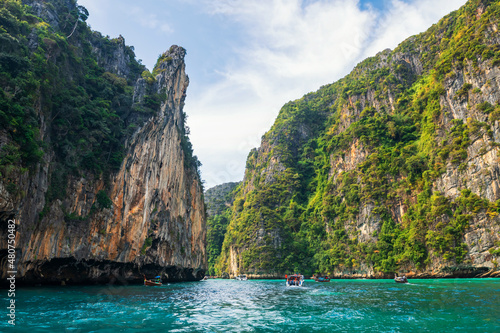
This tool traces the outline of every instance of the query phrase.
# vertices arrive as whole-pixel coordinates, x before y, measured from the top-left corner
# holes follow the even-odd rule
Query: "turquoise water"
[[[172,284],[161,287],[128,286],[64,287],[29,288],[19,289],[16,296],[16,331],[22,332],[264,332],[443,332],[452,330],[463,332],[500,332],[500,279],[444,279],[440,280],[411,280],[408,285],[397,284],[390,280],[333,280],[329,283],[317,283],[307,279],[304,287],[286,287],[284,281],[254,280],[245,281],[213,280],[191,283]],[[7,317],[2,315],[0,331],[4,332],[15,331],[7,326]],[[8,303],[4,289],[2,308]]]

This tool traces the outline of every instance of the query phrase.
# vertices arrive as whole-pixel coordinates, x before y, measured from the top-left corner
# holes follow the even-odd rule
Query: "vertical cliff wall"
[[[7,222],[10,218],[16,222],[16,264],[19,283],[33,284],[58,283],[78,283],[141,282],[144,275],[162,275],[165,281],[201,280],[206,269],[205,238],[205,209],[197,159],[193,156],[185,126],[184,101],[189,80],[185,72],[185,49],[174,45],[160,57],[152,75],[136,62],[133,53],[122,38],[110,40],[90,31],[81,18],[71,39],[67,37],[78,19],[78,9],[74,1],[61,1],[50,4],[45,1],[28,1],[28,9],[43,18],[29,17],[34,30],[26,30],[27,38],[20,39],[27,46],[22,50],[34,59],[40,51],[46,56],[50,75],[46,80],[54,85],[38,87],[47,94],[34,94],[30,119],[38,129],[35,142],[43,142],[39,149],[44,152],[32,164],[23,159],[9,159],[11,167],[2,159],[0,186],[0,262],[3,281],[7,273]],[[7,158],[8,147],[17,147],[16,128],[1,129],[0,149]],[[76,85],[73,93],[59,97],[56,84],[62,81],[67,86]],[[53,35],[42,23],[44,19],[58,33]],[[21,20],[25,14],[19,9],[17,14]],[[10,70],[4,66],[2,72]]]
[[[471,0],[461,8],[445,17],[422,34],[411,37],[393,50],[386,50],[362,62],[346,77],[286,105],[282,108],[274,125],[264,136],[260,147],[250,152],[242,186],[234,202],[232,217],[216,269],[231,275],[244,273],[265,276],[277,276],[296,271],[306,274],[327,273],[340,277],[390,277],[398,272],[422,277],[483,276],[499,276],[498,258],[500,254],[499,129],[500,102],[498,25],[500,20],[500,2],[487,0]]]
[[[127,154],[120,170],[113,182],[112,198],[113,202],[113,221],[120,221],[113,233],[116,240],[110,243],[116,246],[112,251],[107,250],[105,254],[113,253],[113,258],[122,261],[133,261],[137,259],[141,263],[152,263],[161,266],[177,266],[202,270],[206,268],[205,241],[206,237],[205,222],[205,211],[201,184],[196,169],[186,157],[183,144],[185,137],[183,106],[189,81],[186,75],[184,62],[185,50],[175,46],[163,55],[165,59],[158,64],[156,69],[159,73],[153,88],[160,94],[166,94],[166,101],[162,103],[159,113],[144,124],[127,143]],[[143,78],[136,83],[138,87],[147,84]],[[119,236],[123,229],[126,235]],[[141,258],[141,251],[145,253]]]

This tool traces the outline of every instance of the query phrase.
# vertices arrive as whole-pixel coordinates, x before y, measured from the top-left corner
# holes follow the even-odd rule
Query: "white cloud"
[[[360,1],[351,0],[145,0],[139,5],[133,0],[78,0],[90,10],[90,19],[103,34],[122,35],[148,63],[153,63],[159,53],[174,43],[185,46],[188,51],[186,70],[191,78],[185,110],[189,116],[188,123],[191,128],[191,139],[196,153],[203,164],[202,171],[208,187],[223,181],[233,181],[242,179],[247,154],[251,148],[259,146],[261,136],[270,128],[282,105],[322,86],[335,81],[350,72],[358,62],[387,48],[393,48],[409,36],[424,31],[443,16],[463,5],[465,0],[384,0],[387,8],[383,11],[360,5]]]
[[[353,1],[315,2],[303,8],[301,1],[212,1],[206,6],[213,15],[222,15],[236,23],[244,26],[246,42],[240,49],[236,50],[237,60],[221,70],[219,81],[207,87],[201,96],[188,96],[186,110],[190,117],[191,136],[196,152],[204,164],[203,175],[208,187],[223,181],[240,180],[243,176],[246,157],[251,148],[259,146],[261,137],[271,126],[281,106],[289,100],[300,98],[303,94],[335,80],[348,71],[347,62],[351,68],[356,59],[348,57],[341,45],[350,45],[361,36],[367,36],[364,30],[368,28],[372,13],[360,11]],[[214,119],[218,122],[206,127]],[[357,49],[356,56],[361,52]]]
[[[166,34],[172,34],[174,30],[170,23],[161,15],[164,11],[157,12],[147,2],[141,3],[145,6],[138,6],[136,1],[128,0],[78,0],[78,4],[85,6],[88,10],[90,14],[90,20],[99,23],[99,26],[108,26],[110,27],[119,26],[122,31],[124,24],[136,30],[142,28],[149,29],[155,31],[159,31]],[[120,17],[120,21],[117,21],[117,17]],[[104,35],[108,31],[102,31]],[[110,29],[106,27],[106,30]]]
[[[158,30],[166,34],[172,34],[174,31],[173,27],[163,18],[158,17],[156,13],[148,12],[142,7],[134,6],[132,8],[127,8],[125,12],[127,16],[131,20],[137,22],[141,26],[150,29],[154,30]]]
[[[344,0],[321,0],[313,1],[291,0],[205,0],[205,10],[212,15],[220,16],[242,27],[246,33],[244,45],[236,50],[237,60],[221,70],[220,81],[205,87],[204,92],[186,105],[191,116],[189,123],[192,129],[192,139],[196,152],[204,164],[203,173],[208,187],[218,184],[217,180],[232,181],[242,179],[245,161],[249,149],[243,152],[238,148],[252,133],[260,136],[269,129],[281,106],[288,101],[299,98],[305,93],[316,90],[322,85],[334,82],[349,72],[357,62],[387,48],[392,48],[409,36],[424,31],[440,18],[464,4],[466,0],[423,0],[408,3],[400,0],[393,0],[386,12],[377,11],[371,7],[362,10],[358,1]],[[214,116],[220,124],[207,129],[206,125]],[[224,161],[239,165],[228,172]],[[224,174],[226,179],[213,177],[217,174]],[[213,137],[211,129],[219,132]],[[255,147],[260,144],[254,139]]]
[[[269,79],[283,83],[283,80],[295,79],[314,81],[330,76],[331,81],[335,75],[345,71],[345,63],[355,60],[348,58],[341,46],[346,44],[350,45],[367,35],[367,31],[375,17],[373,12],[361,11],[355,2],[349,0],[325,1],[315,1],[304,6],[302,1],[296,0],[289,1],[281,0],[220,0],[210,2],[209,10],[214,14],[224,15],[238,24],[244,25],[247,32],[248,41],[246,46],[239,50],[241,62],[237,63],[238,68],[227,68],[231,79],[238,78],[244,79],[255,73],[269,83]]]
[[[426,0],[414,1],[409,3],[399,0],[392,0],[391,6],[389,11],[379,16],[377,26],[374,30],[371,37],[371,42],[367,47],[364,54],[368,56],[373,55],[377,52],[387,48],[394,48],[402,41],[411,36],[425,31],[433,24],[438,22],[438,20],[452,11],[457,9],[467,1],[465,0],[443,0],[439,1],[433,0]]]

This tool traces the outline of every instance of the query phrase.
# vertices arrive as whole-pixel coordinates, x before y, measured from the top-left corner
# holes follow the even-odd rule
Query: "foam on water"
[[[16,296],[17,321],[16,332],[145,332],[149,331],[192,332],[322,332],[330,331],[393,332],[409,331],[434,332],[457,330],[468,332],[500,332],[500,279],[474,279],[470,280],[452,279],[448,280],[412,280],[410,284],[396,284],[391,280],[333,280],[328,283],[316,283],[308,279],[303,287],[286,287],[283,280],[254,280],[244,281],[222,280],[209,280],[204,282],[171,284],[160,287],[129,286],[85,287],[56,287],[19,289]],[[0,322],[0,331],[8,331],[7,319]]]

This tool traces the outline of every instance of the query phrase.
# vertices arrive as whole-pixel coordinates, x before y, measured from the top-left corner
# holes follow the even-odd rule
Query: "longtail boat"
[[[327,276],[318,276],[314,277],[314,279],[316,282],[330,282],[330,278]]]
[[[162,286],[161,280],[161,276],[157,276],[153,279],[150,280],[146,279],[145,274],[144,277],[144,285],[147,286]]]

